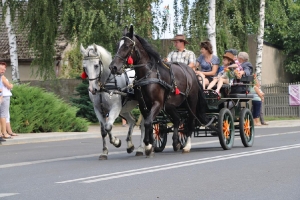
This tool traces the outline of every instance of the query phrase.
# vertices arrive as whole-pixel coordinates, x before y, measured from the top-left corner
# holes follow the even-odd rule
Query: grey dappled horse
[[[107,50],[100,46],[95,44],[87,47],[85,50],[81,44],[80,50],[84,58],[83,61],[83,68],[88,77],[89,83],[89,96],[94,106],[94,110],[101,126],[101,131],[103,142],[103,151],[99,158],[100,159],[107,159],[108,154],[108,150],[105,138],[107,134],[109,135],[110,143],[117,147],[121,147],[121,140],[113,135],[112,130],[113,124],[116,118],[120,115],[127,120],[129,127],[126,140],[127,142],[127,152],[130,153],[134,150],[134,146],[132,142],[132,132],[135,125],[135,120],[130,112],[137,106],[137,101],[122,98],[121,94],[126,94],[120,92],[120,88],[125,88],[132,83],[135,74],[135,70],[128,70],[120,75],[113,75],[108,67],[112,60],[111,54]],[[144,149],[144,145],[143,140],[145,131],[144,126],[144,120],[142,120],[141,127],[141,134],[140,145],[135,155],[143,155]]]

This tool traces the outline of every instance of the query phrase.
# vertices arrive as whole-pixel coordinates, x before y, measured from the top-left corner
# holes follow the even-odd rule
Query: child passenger
[[[223,84],[223,83],[228,84],[229,84],[229,78],[226,72],[228,70],[236,70],[234,69],[240,70],[240,69],[236,63],[235,65],[235,56],[230,52],[226,52],[223,56],[223,66],[221,66],[219,72],[216,77],[214,77],[212,81],[207,88],[207,89],[211,89],[212,88],[217,84],[217,89],[215,90],[220,96],[220,90]]]

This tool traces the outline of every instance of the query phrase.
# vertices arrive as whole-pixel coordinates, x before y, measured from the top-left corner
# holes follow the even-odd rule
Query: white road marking
[[[18,194],[20,193],[0,193],[0,198],[4,197],[13,196]]]
[[[71,160],[85,158],[93,157],[98,156],[101,154],[99,153],[97,154],[92,154],[79,156],[75,156],[59,158],[50,159],[40,160],[28,162],[24,162],[8,164],[0,165],[0,169],[3,168],[17,167],[22,166],[37,164],[52,162],[63,161],[67,160]],[[110,152],[109,155],[115,154],[119,154],[124,153],[126,152]]]
[[[131,170],[112,173],[99,175],[97,176],[92,176],[83,178],[64,181],[58,182],[56,183],[67,183],[74,182],[91,183],[121,178],[131,176],[149,173],[153,173],[154,172],[167,170],[180,168],[190,166],[197,165],[214,162],[232,159],[244,157],[257,155],[292,149],[299,148],[300,148],[300,143],[298,144],[290,145],[271,148],[263,149],[252,151],[238,153],[219,156],[204,158],[192,160],[173,163],[163,165],[159,165],[151,167],[137,169]]]
[[[85,158],[93,157],[98,156],[101,154],[99,153],[97,154],[93,154],[78,156],[65,157],[61,158],[47,159],[34,161],[26,162],[15,163],[7,164],[0,165],[0,169],[7,168],[24,166],[38,164],[53,162],[71,160]],[[270,134],[255,136],[255,138],[265,137],[276,136],[280,135],[291,134],[300,133],[300,131],[292,131],[294,132],[278,133]],[[213,141],[197,142],[192,143],[192,146],[204,144],[207,144],[219,142],[219,140],[211,140]],[[110,152],[109,155],[118,154],[124,154],[127,152]],[[166,146],[166,148],[172,148],[171,144],[170,146]],[[241,139],[236,137],[235,139],[238,140],[236,139],[240,140]]]

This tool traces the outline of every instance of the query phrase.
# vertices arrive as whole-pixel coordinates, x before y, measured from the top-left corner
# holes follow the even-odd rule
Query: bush
[[[27,84],[23,84],[19,85],[16,85],[12,91],[13,95],[11,98],[11,104],[10,108],[11,122],[12,128],[15,132],[20,133],[52,132],[83,132],[87,131],[89,123],[88,121],[82,118],[76,116],[77,108],[70,105],[66,103],[56,95],[52,93],[47,92],[43,89],[38,87],[32,87]]]
[[[78,85],[75,89],[77,93],[75,95],[76,98],[70,98],[70,100],[72,103],[72,105],[77,107],[78,109],[78,110],[76,114],[77,117],[81,117],[86,119],[90,122],[94,123],[98,122],[98,119],[94,111],[93,104],[91,101],[89,97],[88,88],[88,82],[87,80],[83,80],[81,84]]]

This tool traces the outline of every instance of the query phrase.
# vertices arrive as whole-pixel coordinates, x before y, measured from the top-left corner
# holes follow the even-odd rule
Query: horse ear
[[[94,50],[97,54],[97,49],[98,51],[97,46],[94,42],[93,44]]]
[[[129,34],[130,32],[130,37],[132,40],[133,36],[133,25],[130,25]]]
[[[82,44],[81,42],[80,48],[80,52],[85,56],[87,56],[87,53]]]
[[[124,30],[123,31],[123,35],[125,36],[127,34],[128,30],[128,26],[125,26]]]

